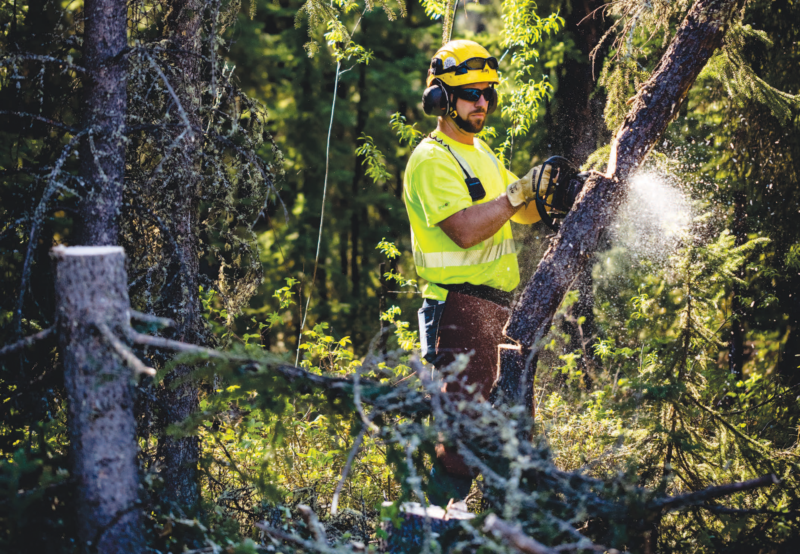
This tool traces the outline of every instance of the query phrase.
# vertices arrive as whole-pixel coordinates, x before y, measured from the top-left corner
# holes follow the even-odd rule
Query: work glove
[[[550,180],[550,166],[548,165],[543,171],[540,165],[533,168],[522,178],[508,185],[507,190],[508,199],[512,206],[517,207],[523,204],[527,204],[536,197],[534,186],[539,185],[540,196],[544,197],[546,193]],[[543,173],[541,181],[539,184],[539,173]]]

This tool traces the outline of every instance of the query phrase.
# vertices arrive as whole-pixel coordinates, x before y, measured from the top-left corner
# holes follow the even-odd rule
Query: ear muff
[[[424,91],[422,100],[423,104],[423,109],[426,115],[433,116],[444,116],[450,111],[449,94],[442,82],[436,79],[433,84]]]

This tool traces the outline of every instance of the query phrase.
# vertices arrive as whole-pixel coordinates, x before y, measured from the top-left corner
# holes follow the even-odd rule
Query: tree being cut
[[[720,46],[736,12],[742,8],[742,0],[698,0],[690,10],[652,74],[630,101],[632,107],[613,141],[605,175],[595,174],[588,179],[583,190],[526,287],[506,326],[505,335],[521,346],[514,349],[504,349],[499,388],[517,398],[527,397],[527,404],[531,402],[531,394],[523,394],[532,388],[533,371],[529,367],[537,352],[537,344],[547,333],[555,313],[577,276],[583,271],[598,248],[604,231],[609,227],[625,197],[627,181],[642,163],[675,117],[693,84],[707,62]],[[529,371],[520,371],[526,365]]]

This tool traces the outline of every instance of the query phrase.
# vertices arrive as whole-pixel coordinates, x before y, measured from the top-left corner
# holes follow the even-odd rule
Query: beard
[[[486,122],[486,112],[472,112],[475,113],[483,113],[484,116],[479,122],[475,123],[468,119],[464,119],[457,113],[453,118],[458,127],[468,133],[475,134],[479,133],[484,127]]]

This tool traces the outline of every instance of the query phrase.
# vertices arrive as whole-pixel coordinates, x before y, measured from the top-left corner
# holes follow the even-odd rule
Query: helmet
[[[431,66],[428,73],[426,86],[430,87],[434,80],[439,79],[446,85],[455,87],[482,82],[499,83],[497,68],[497,60],[491,56],[487,50],[478,43],[468,40],[455,40],[447,43],[438,50],[431,61]]]

